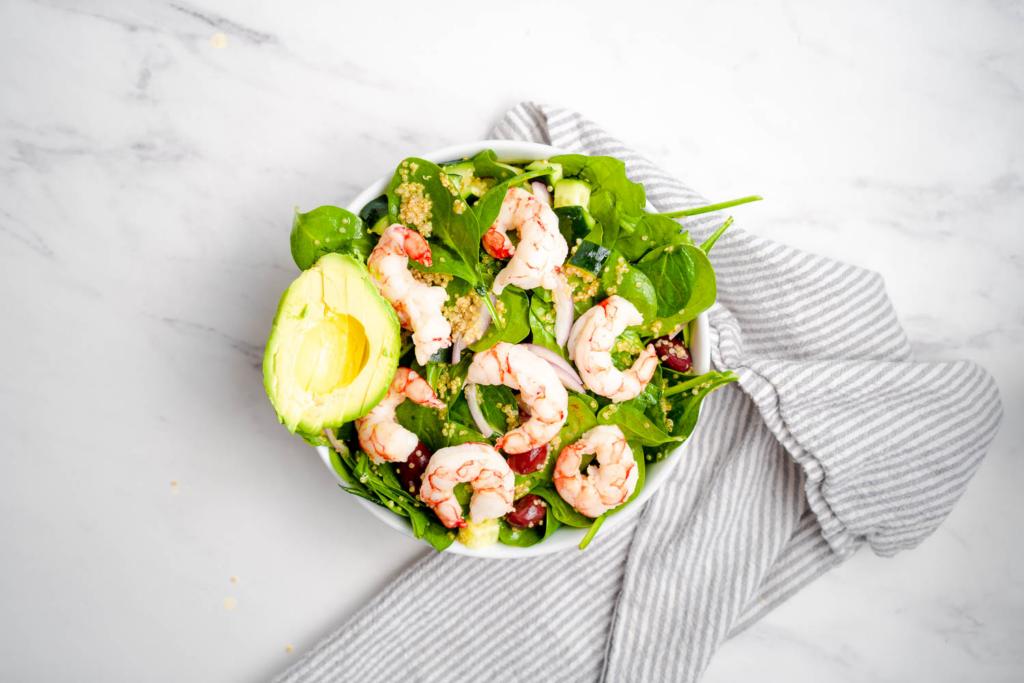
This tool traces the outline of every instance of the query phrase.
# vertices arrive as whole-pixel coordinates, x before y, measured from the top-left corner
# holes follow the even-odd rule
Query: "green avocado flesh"
[[[351,256],[332,253],[325,255],[295,280],[282,296],[268,341],[263,364],[265,388],[281,422],[292,432],[317,433],[328,427],[336,427],[368,413],[384,396],[395,372],[400,352],[400,326],[392,305],[380,296],[363,264]]]

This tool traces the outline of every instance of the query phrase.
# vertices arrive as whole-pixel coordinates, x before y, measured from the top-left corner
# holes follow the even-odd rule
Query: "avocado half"
[[[263,367],[265,388],[281,422],[292,432],[316,434],[329,427],[336,427],[366,414],[383,398],[396,370],[400,352],[400,325],[392,305],[379,295],[365,266],[352,256],[331,253],[323,256],[310,268],[302,273],[282,295],[265,351]]]

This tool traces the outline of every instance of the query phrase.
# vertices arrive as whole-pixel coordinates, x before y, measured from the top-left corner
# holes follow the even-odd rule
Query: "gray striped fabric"
[[[277,679],[281,681],[513,681],[697,681],[721,641],[749,625],[866,542],[881,556],[920,544],[951,511],[998,429],[1002,410],[994,380],[974,363],[916,363],[878,274],[774,243],[734,227],[717,243],[712,258],[719,280],[719,300],[710,313],[713,361],[718,368],[737,371],[741,382],[719,390],[707,400],[690,448],[668,484],[628,523],[598,537],[587,551],[502,563],[435,553],[406,572],[358,614]],[[705,204],[705,200],[573,111],[524,103],[506,114],[493,137],[540,141],[585,154],[610,154],[626,161],[631,178],[644,183],[652,206],[664,211]],[[725,216],[710,213],[685,223],[698,239],[720,225]]]

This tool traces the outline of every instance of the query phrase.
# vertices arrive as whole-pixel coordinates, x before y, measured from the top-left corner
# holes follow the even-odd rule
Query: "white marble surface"
[[[380,526],[331,483],[315,453],[277,424],[262,388],[259,362],[278,296],[296,274],[286,241],[292,207],[343,202],[406,154],[482,136],[509,105],[526,98],[576,107],[716,199],[760,192],[768,201],[736,212],[740,226],[880,271],[922,359],[975,358],[997,374],[1008,417],[987,462],[944,527],[919,549],[887,561],[863,552],[722,648],[706,681],[1009,681],[1024,678],[1023,422],[1024,404],[1024,19],[1020,2],[709,3],[670,10],[619,2],[476,4],[468,11],[425,9],[428,3],[38,2],[0,2],[0,447],[6,476],[0,500],[0,680],[250,681],[267,678],[355,610],[425,551],[420,546]],[[512,59],[512,68],[490,69],[496,59]]]

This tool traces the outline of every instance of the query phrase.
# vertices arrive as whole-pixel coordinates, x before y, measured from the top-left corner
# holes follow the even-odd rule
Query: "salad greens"
[[[325,254],[340,253],[365,264],[384,230],[395,222],[419,233],[431,248],[431,266],[408,260],[415,276],[445,289],[448,298],[442,313],[451,320],[457,311],[474,306],[489,320],[485,330],[459,349],[441,349],[424,365],[416,363],[412,344],[403,336],[397,366],[410,368],[425,379],[445,407],[437,409],[406,400],[395,408],[395,421],[419,440],[415,457],[465,443],[493,443],[525,418],[512,389],[502,385],[477,385],[474,394],[465,390],[471,358],[500,342],[533,344],[549,351],[575,375],[566,344],[560,344],[556,324],[558,307],[549,291],[506,286],[500,295],[491,295],[494,279],[506,263],[481,250],[481,239],[498,217],[510,188],[521,188],[542,202],[553,204],[558,230],[571,251],[561,270],[571,289],[576,318],[613,294],[628,300],[644,318],[642,324],[628,328],[617,339],[610,356],[617,369],[627,370],[650,343],[675,345],[686,364],[669,366],[664,355],[652,378],[635,397],[618,403],[562,378],[569,390],[567,418],[532,470],[515,473],[515,500],[535,500],[540,521],[523,526],[511,514],[473,532],[510,546],[527,547],[544,541],[562,527],[588,529],[580,548],[587,546],[607,517],[620,511],[640,494],[649,466],[666,458],[695,431],[701,403],[713,390],[738,379],[734,373],[711,371],[697,376],[688,362],[693,320],[716,301],[717,283],[709,252],[733,222],[731,217],[698,246],[676,218],[726,209],[760,199],[752,197],[661,214],[647,213],[644,185],[631,181],[621,159],[567,153],[542,160],[504,161],[489,149],[470,158],[441,165],[415,156],[401,161],[384,193],[365,205],[358,215],[330,205],[295,215],[291,235],[292,256],[301,270],[311,269]],[[441,551],[458,537],[418,496],[418,480],[405,471],[413,462],[374,464],[362,449],[351,420],[320,433],[297,431],[310,445],[330,445],[331,462],[346,491],[388,509],[407,521],[415,535]],[[637,484],[626,502],[592,519],[561,498],[553,480],[558,453],[600,424],[619,427],[637,462]],[[467,512],[472,490],[462,483],[455,488],[455,496]],[[392,379],[384,372],[372,381],[383,388]],[[592,455],[584,457],[581,471],[591,464]]]

